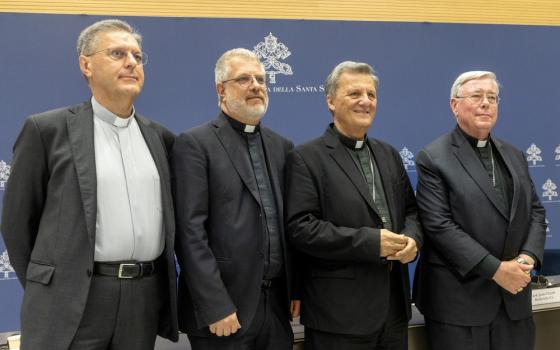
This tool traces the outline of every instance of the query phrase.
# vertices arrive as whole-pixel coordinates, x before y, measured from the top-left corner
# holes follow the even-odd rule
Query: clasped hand
[[[534,266],[534,260],[526,255],[520,255],[531,264],[530,265],[517,262],[515,258],[508,261],[502,261],[499,266],[492,279],[501,287],[505,289],[510,293],[514,295],[521,292],[531,281],[530,272]]]
[[[399,261],[404,264],[412,261],[415,259],[417,252],[417,248],[416,241],[412,238],[401,234],[397,234],[385,229],[380,229],[380,256],[384,257],[388,260],[394,260]]]
[[[220,337],[223,336],[229,336],[236,333],[241,327],[236,314],[235,312],[214,323],[210,324],[209,328],[210,332]]]

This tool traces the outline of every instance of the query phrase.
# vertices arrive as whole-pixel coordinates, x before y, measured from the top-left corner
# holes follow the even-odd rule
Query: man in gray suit
[[[167,154],[175,138],[167,129],[135,113],[133,102],[143,87],[146,56],[141,50],[141,36],[125,22],[118,20],[106,20],[95,23],[83,30],[78,40],[79,66],[94,96],[87,102],[31,116],[27,119],[14,147],[12,173],[5,193],[1,228],[12,264],[24,289],[24,298],[21,313],[22,349],[153,349],[157,334],[177,341],[176,292],[176,276],[173,251],[174,223]]]

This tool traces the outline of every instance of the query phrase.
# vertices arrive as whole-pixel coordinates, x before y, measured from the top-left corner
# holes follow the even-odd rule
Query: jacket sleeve
[[[523,251],[531,253],[536,260],[535,263],[535,267],[539,268],[542,266],[546,236],[546,230],[547,226],[545,218],[546,217],[545,210],[540,201],[537,195],[532,181],[527,170],[527,174],[530,182],[531,192],[531,210],[527,238],[520,249],[520,253]],[[525,169],[529,169],[524,155],[521,151],[520,153],[525,165]]]
[[[236,308],[221,278],[217,262],[209,244],[206,224],[209,214],[209,193],[207,163],[205,152],[192,135],[185,133],[176,138],[172,154],[172,174],[173,188],[176,212],[176,253],[182,273],[186,279],[186,283],[192,297],[192,301],[199,328],[202,328],[222,319],[231,313],[236,312]]]
[[[470,272],[486,257],[490,254],[488,250],[467,233],[454,221],[448,191],[450,190],[445,180],[441,175],[436,164],[426,151],[422,150],[418,155],[416,164],[419,175],[417,187],[417,201],[424,232],[436,249],[444,258],[446,263],[462,276],[466,276]]]
[[[48,169],[46,151],[42,141],[39,129],[34,119],[30,117],[26,121],[14,145],[11,172],[3,199],[2,225],[1,230],[11,263],[21,284],[25,289],[26,279],[26,271],[37,235],[45,200],[48,177]]]

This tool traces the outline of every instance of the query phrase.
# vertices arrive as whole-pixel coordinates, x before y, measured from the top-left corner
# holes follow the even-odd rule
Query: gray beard
[[[263,117],[267,110],[268,104],[260,105],[252,107],[246,105],[245,102],[232,101],[226,102],[226,106],[228,107],[228,110],[237,115],[243,116],[243,117],[252,121],[257,122]]]

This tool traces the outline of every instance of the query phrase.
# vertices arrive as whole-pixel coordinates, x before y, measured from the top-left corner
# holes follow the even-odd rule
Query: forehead
[[[259,61],[252,58],[241,56],[235,56],[227,60],[228,70],[230,77],[235,76],[242,74],[264,74],[264,68]]]
[[[125,31],[107,31],[105,32],[99,32],[96,36],[96,49],[114,46],[133,48],[139,49],[139,45],[137,41],[132,34]]]
[[[479,90],[497,92],[497,85],[496,81],[490,78],[482,78],[478,79],[474,79],[467,82],[460,87],[464,91],[475,91]]]
[[[346,72],[341,74],[338,80],[337,85],[337,90],[345,90],[358,88],[372,90],[376,90],[375,82],[372,76],[368,74],[350,72]]]

